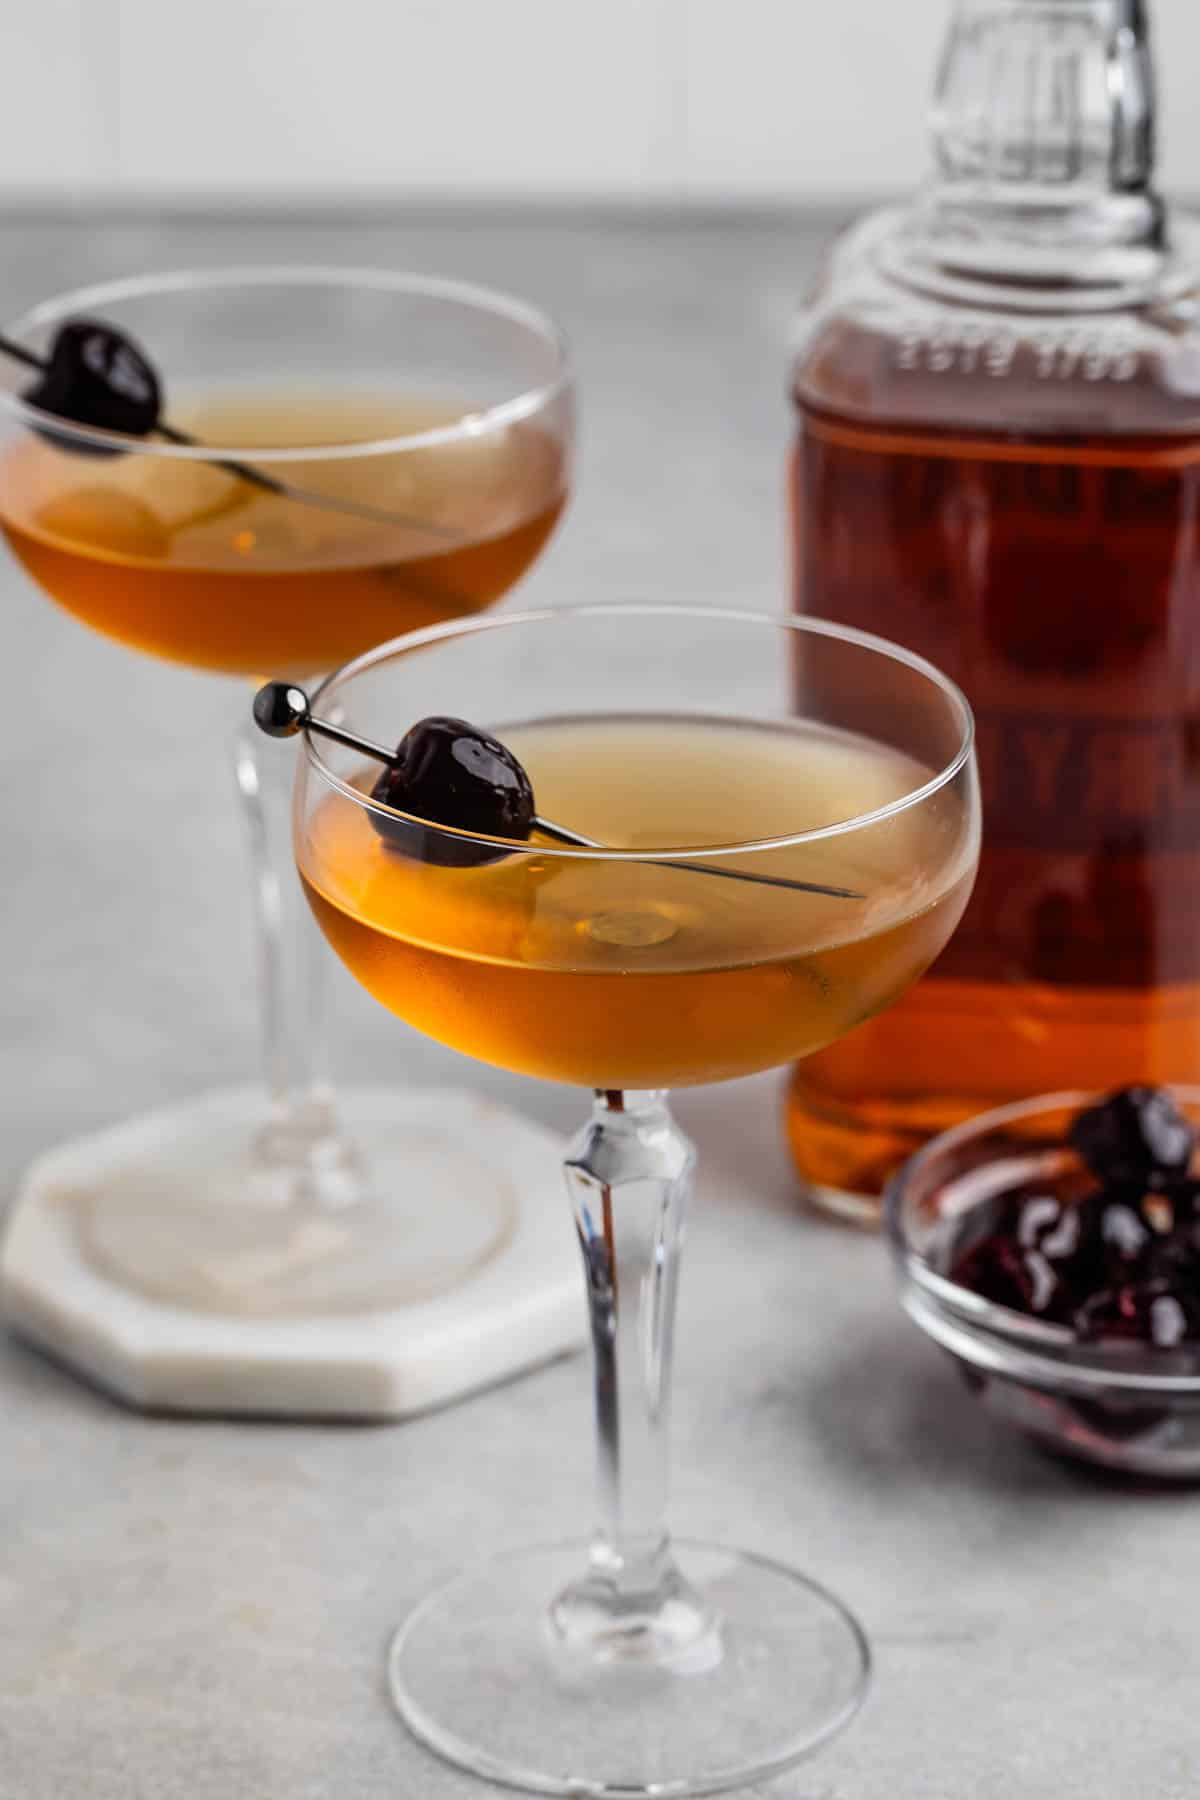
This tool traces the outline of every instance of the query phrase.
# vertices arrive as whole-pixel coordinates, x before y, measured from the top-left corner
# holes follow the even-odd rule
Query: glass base
[[[786,1566],[738,1551],[685,1541],[678,1546],[683,1575],[657,1627],[628,1631],[619,1645],[611,1630],[590,1635],[562,1625],[564,1613],[577,1628],[588,1545],[548,1546],[515,1553],[470,1571],[423,1602],[397,1634],[389,1658],[390,1687],[400,1715],[419,1740],[460,1768],[521,1791],[574,1796],[669,1797],[718,1793],[781,1772],[814,1752],[853,1718],[866,1693],[870,1655],[861,1627],[832,1595]]]
[[[575,1236],[563,1202],[553,1134],[512,1112],[464,1091],[398,1092],[352,1090],[343,1109],[350,1130],[371,1148],[423,1149],[429,1157],[379,1158],[386,1174],[409,1183],[395,1209],[368,1199],[327,1220],[298,1221],[288,1211],[247,1215],[233,1197],[218,1211],[202,1176],[230,1174],[248,1142],[244,1127],[261,1106],[262,1095],[249,1090],[215,1094],[59,1144],[27,1169],[0,1231],[0,1310],[6,1326],[133,1407],[176,1412],[246,1416],[399,1418],[439,1406],[579,1347],[589,1336]],[[201,1298],[199,1304],[169,1304],[106,1272],[107,1263]],[[445,1170],[485,1182],[481,1195],[458,1191]],[[463,1153],[443,1166],[433,1155],[442,1139]],[[396,1298],[384,1307],[370,1304],[383,1291]],[[516,1224],[505,1230],[511,1192]]]
[[[281,1128],[264,1124],[264,1100],[252,1091],[209,1096],[142,1121],[140,1135],[128,1134],[121,1154],[79,1186],[73,1198],[78,1241],[83,1258],[112,1284],[189,1310],[257,1318],[352,1312],[411,1305],[446,1293],[480,1272],[510,1242],[517,1214],[516,1181],[506,1161],[507,1143],[495,1143],[484,1106],[467,1095],[397,1093],[382,1089],[346,1094],[337,1107],[346,1137],[317,1144],[308,1161],[289,1160]]]

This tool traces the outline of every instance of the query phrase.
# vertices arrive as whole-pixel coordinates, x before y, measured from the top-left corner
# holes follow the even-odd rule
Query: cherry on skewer
[[[40,378],[23,391],[22,398],[40,410],[80,425],[142,438],[158,429],[162,406],[161,387],[154,369],[134,342],[102,325],[84,320],[70,320],[61,326],[54,337],[48,358],[40,367]],[[110,447],[78,441],[81,453],[102,456],[117,454]],[[73,448],[77,442],[60,433],[46,432],[46,436],[59,447]],[[16,348],[4,340],[3,346],[11,355]],[[22,358],[37,366],[37,359],[22,353]]]
[[[294,683],[272,682],[259,689],[252,704],[256,724],[268,735],[282,739],[304,732],[327,738],[386,766],[371,791],[371,798],[435,826],[527,842],[534,831],[564,846],[594,850],[612,848],[537,814],[530,777],[510,749],[489,734],[461,719],[437,715],[415,723],[393,751],[312,714],[307,693]],[[697,862],[647,858],[648,865],[841,899],[863,899],[862,894],[846,889]],[[427,861],[456,865],[480,865],[504,857],[505,849],[425,832],[419,851]],[[383,837],[405,849],[412,847],[413,826],[407,821],[372,814],[372,822]]]
[[[25,403],[51,416],[90,429],[143,439],[155,434],[180,447],[204,448],[197,439],[169,423],[162,415],[163,386],[149,358],[131,337],[100,321],[72,319],[59,326],[45,358],[0,333],[0,351],[37,371],[40,377],[20,394]],[[344,497],[327,496],[282,480],[240,459],[218,458],[216,466],[263,491],[310,506],[379,523],[415,528],[444,541],[459,541],[460,532]],[[57,448],[85,456],[108,457],[122,454],[121,447],[37,426],[38,434]]]

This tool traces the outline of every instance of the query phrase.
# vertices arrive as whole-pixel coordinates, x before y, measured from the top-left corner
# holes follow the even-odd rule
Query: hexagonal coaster
[[[578,1347],[588,1334],[579,1256],[560,1170],[562,1144],[550,1132],[491,1102],[467,1093],[352,1090],[338,1100],[347,1133],[363,1151],[373,1197],[356,1206],[310,1213],[274,1206],[249,1152],[265,1104],[260,1091],[240,1088],[146,1115],[54,1148],[28,1170],[0,1242],[0,1308],[9,1327],[134,1407],[200,1413],[396,1418],[437,1406]]]

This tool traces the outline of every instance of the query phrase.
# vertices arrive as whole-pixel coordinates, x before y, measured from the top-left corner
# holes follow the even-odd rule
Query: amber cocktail
[[[311,500],[262,488],[217,462],[155,452],[85,463],[31,434],[11,443],[0,467],[0,507],[5,535],[24,566],[46,592],[84,623],[128,645],[194,667],[250,676],[277,669],[300,674],[327,669],[396,634],[479,611],[507,592],[538,554],[559,517],[566,495],[565,444],[543,424],[519,420],[501,430],[463,430],[470,403],[407,399],[400,380],[393,394],[315,389],[308,398],[244,383],[243,390],[174,402],[171,417],[202,442],[226,447],[276,476],[292,468],[267,447],[302,453],[294,484]]]

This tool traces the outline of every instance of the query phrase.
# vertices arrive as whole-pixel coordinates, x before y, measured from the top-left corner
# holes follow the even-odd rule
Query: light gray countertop
[[[899,1315],[880,1244],[812,1222],[799,1212],[777,1125],[777,1078],[691,1094],[677,1110],[702,1151],[699,1194],[685,1267],[679,1338],[674,1524],[797,1560],[845,1596],[872,1632],[879,1670],[867,1711],[822,1757],[771,1789],[784,1800],[1193,1800],[1199,1784],[1200,1497],[1127,1491],[1056,1464],[987,1422],[947,1366]],[[388,1632],[429,1583],[477,1552],[587,1530],[590,1457],[586,1365],[577,1358],[400,1428],[309,1427],[144,1420],[121,1411],[19,1345],[0,1341],[0,1800],[468,1800],[489,1790],[436,1764],[410,1743],[383,1699],[382,1656]],[[578,499],[521,601],[656,596],[774,607],[783,599],[784,384],[788,319],[826,225],[778,217],[698,221],[470,217],[340,223],[6,223],[0,227],[0,312],[94,277],[187,263],[319,260],[431,268],[525,291],[559,314],[577,343],[584,423]],[[225,750],[235,700],[226,684],[140,660],[75,627],[0,561],[4,646],[3,931],[0,935],[0,1157],[6,1194],[31,1155],[78,1130],[254,1072],[247,904]],[[486,1072],[414,1037],[337,974],[337,1059],[347,1078],[454,1080],[503,1097],[562,1129],[579,1120],[581,1097]]]

